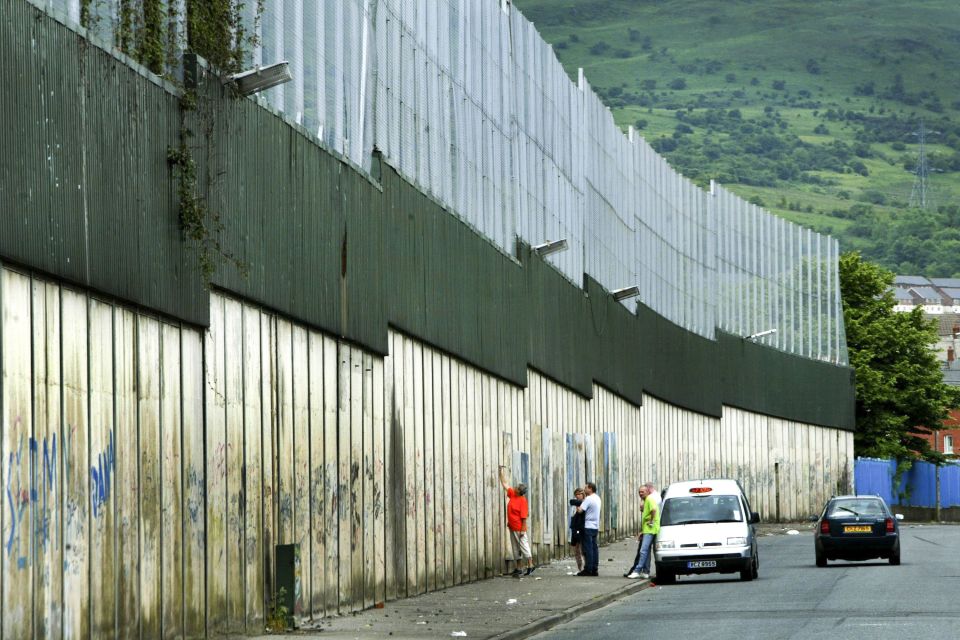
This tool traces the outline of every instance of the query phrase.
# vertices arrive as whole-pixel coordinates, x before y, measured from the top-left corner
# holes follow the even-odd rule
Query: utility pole
[[[939,462],[937,462],[935,468],[935,521],[939,523],[941,518],[941,474],[940,476],[941,467]],[[938,429],[934,431],[934,450],[940,452],[942,448],[940,444],[940,433]]]

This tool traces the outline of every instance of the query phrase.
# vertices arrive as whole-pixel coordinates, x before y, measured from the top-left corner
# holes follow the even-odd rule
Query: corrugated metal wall
[[[848,490],[852,471],[852,434],[727,408],[719,420],[646,397],[642,409],[598,386],[591,401],[532,370],[526,389],[510,384],[397,331],[389,332],[390,355],[383,358],[239,299],[215,294],[206,333],[137,312],[42,278],[5,268],[0,271],[0,395],[4,428],[0,446],[0,470],[6,490],[0,505],[0,583],[3,595],[0,622],[4,638],[171,637],[260,632],[274,591],[274,544],[299,543],[301,584],[295,614],[307,618],[342,613],[500,573],[509,549],[497,465],[507,463],[514,481],[529,482],[533,548],[540,561],[566,554],[567,494],[587,480],[597,481],[605,507],[602,529],[605,539],[635,533],[641,515],[635,489],[646,479],[661,485],[687,477],[720,475],[740,478],[762,517],[805,517],[832,492]]]
[[[0,121],[0,143],[6,151],[0,159],[0,254],[5,258],[202,325],[207,321],[208,303],[202,282],[196,277],[196,255],[182,240],[177,213],[176,184],[167,163],[167,150],[179,144],[179,112],[173,87],[138,73],[120,58],[108,54],[22,0],[0,4]]]
[[[960,507],[960,464],[953,462],[939,466],[923,461],[916,461],[909,470],[903,473],[898,486],[894,482],[897,469],[897,461],[889,459],[857,458],[855,462],[855,489],[858,494],[880,495],[890,505],[932,508],[937,506],[937,477],[939,473],[940,504],[941,508]]]

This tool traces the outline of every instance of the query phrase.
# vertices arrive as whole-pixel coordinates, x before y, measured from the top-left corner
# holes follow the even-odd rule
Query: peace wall
[[[604,501],[603,538],[635,534],[638,524],[637,485],[708,476],[738,477],[764,519],[806,517],[832,492],[849,490],[852,471],[853,382],[850,368],[716,330],[714,339],[675,323],[644,303],[628,308],[589,274],[577,283],[522,241],[509,254],[374,153],[367,170],[253,100],[233,98],[211,70],[195,64],[197,108],[185,108],[184,90],[23,0],[0,3],[0,100],[0,243],[0,479],[0,638],[170,637],[259,632],[276,596],[276,544],[300,544],[300,579],[296,614],[303,618],[327,617],[502,572],[507,546],[497,466],[508,465],[513,480],[529,483],[535,553],[540,561],[565,554],[566,500],[575,485],[594,480]],[[218,258],[209,281],[202,277],[201,252],[182,230],[181,178],[169,158],[185,141],[198,170],[194,194],[217,219],[207,239],[245,268]],[[766,300],[763,284],[740,272],[744,289]]]

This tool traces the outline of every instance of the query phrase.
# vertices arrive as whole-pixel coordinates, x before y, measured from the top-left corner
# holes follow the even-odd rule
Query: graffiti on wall
[[[61,478],[60,462],[69,466],[69,451],[63,449],[65,440],[54,435],[38,439],[21,435],[16,446],[9,451],[6,462],[5,495],[8,531],[2,545],[8,559],[16,562],[18,568],[23,570],[46,548],[56,531],[52,521],[57,511],[58,489]],[[93,463],[90,468],[90,488],[91,512],[94,518],[101,517],[110,498],[115,466],[114,433],[110,429],[107,447],[92,458]],[[14,421],[14,428],[21,423],[19,415]],[[31,533],[31,512],[33,527]]]

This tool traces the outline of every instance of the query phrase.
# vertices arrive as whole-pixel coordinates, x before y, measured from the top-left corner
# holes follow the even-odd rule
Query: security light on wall
[[[620,301],[640,295],[639,288],[636,286],[631,286],[614,290],[611,293],[615,300]]]
[[[258,66],[253,69],[232,75],[224,79],[224,84],[231,83],[235,84],[239,93],[246,96],[265,90],[292,80],[292,76],[289,70],[289,65],[287,61],[277,63],[265,66]]]
[[[560,239],[562,240],[550,241],[534,246],[533,249],[536,252],[542,257],[568,249],[568,243],[566,239]]]
[[[777,332],[777,328],[773,328],[756,333],[752,334],[746,337],[747,340],[754,340],[761,337],[773,334]]]

